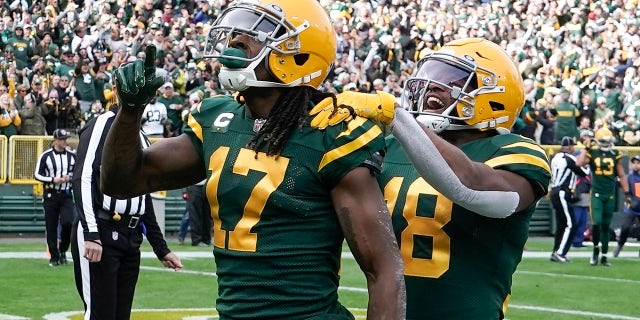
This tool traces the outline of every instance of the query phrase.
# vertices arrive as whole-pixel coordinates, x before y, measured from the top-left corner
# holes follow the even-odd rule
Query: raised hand
[[[313,127],[320,129],[324,129],[328,126],[332,126],[341,122],[351,120],[355,115],[353,108],[342,105],[338,102],[338,107],[334,109],[333,98],[325,98],[317,104],[314,107],[310,112],[310,116],[314,116],[310,124]]]
[[[138,60],[127,63],[117,68],[115,75],[116,91],[120,105],[124,108],[139,108],[143,109],[150,100],[155,96],[158,89],[166,80],[161,77],[157,76],[155,70],[156,48],[152,45],[146,46],[146,57],[144,61]]]
[[[387,125],[393,120],[396,97],[386,92],[380,91],[370,94],[347,91],[336,95],[337,100],[338,110],[334,110],[332,98],[327,98],[318,103],[310,112],[310,116],[314,116],[310,125],[319,129],[323,129],[330,125],[334,125],[343,121],[347,121],[352,119],[354,114]]]

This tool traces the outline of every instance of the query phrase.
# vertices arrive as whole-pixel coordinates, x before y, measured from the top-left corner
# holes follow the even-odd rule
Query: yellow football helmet
[[[402,105],[417,116],[417,120],[428,126],[435,131],[473,129],[481,131],[495,129],[502,133],[509,133],[524,104],[524,87],[522,77],[511,57],[498,45],[485,39],[477,38],[454,40],[446,44],[439,50],[419,61],[416,75],[406,81],[402,98]],[[444,101],[432,92],[431,85],[436,85],[449,92],[452,102]]]
[[[223,11],[210,29],[207,37],[203,57],[218,58],[223,65],[219,76],[221,84],[227,89],[241,91],[251,87],[284,87],[305,86],[320,87],[327,75],[335,59],[337,48],[337,42],[332,22],[326,12],[316,0],[239,0],[232,3]],[[246,34],[265,46],[255,57],[247,58],[243,51],[231,46],[231,40],[239,33]],[[261,63],[265,63],[266,69],[279,81],[262,81],[256,79],[254,68]]]
[[[612,147],[615,139],[612,132],[607,128],[606,127],[602,127],[595,132],[594,136],[597,146],[598,144],[599,149],[603,151],[607,151],[611,150]]]

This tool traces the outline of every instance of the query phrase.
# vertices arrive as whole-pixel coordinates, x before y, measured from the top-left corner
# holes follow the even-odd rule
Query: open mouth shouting
[[[441,99],[435,96],[429,96],[426,101],[424,105],[425,109],[431,111],[440,111],[446,108],[447,106]]]

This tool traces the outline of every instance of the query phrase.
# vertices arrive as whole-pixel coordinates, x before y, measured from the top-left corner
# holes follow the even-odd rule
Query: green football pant
[[[591,204],[592,226],[592,239],[595,247],[601,242],[601,252],[605,255],[608,251],[608,245],[610,238],[610,226],[615,208],[615,198],[613,194],[607,195],[596,193],[592,193]]]

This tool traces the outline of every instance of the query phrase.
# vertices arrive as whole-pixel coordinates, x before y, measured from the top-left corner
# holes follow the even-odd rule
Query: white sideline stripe
[[[217,277],[217,275],[215,272],[211,272],[195,271],[182,269],[178,271],[174,271],[174,269],[157,267],[141,266],[140,265],[140,269],[143,270],[158,271],[183,273],[188,274],[197,275],[201,275]]]
[[[0,259],[48,259],[44,251],[38,252],[0,252]],[[182,259],[197,258],[209,258],[213,259],[213,254],[210,252],[188,251],[172,251]],[[523,258],[542,258],[549,259],[551,252],[541,251],[525,251],[523,254]],[[635,249],[630,248],[626,250],[623,249],[618,258],[614,258],[612,259],[627,258],[638,258],[639,254]],[[572,250],[566,255],[570,258],[587,258],[591,257],[591,251],[580,251]],[[143,251],[141,255],[142,258],[151,258],[158,259],[152,251]],[[353,255],[349,252],[342,252],[342,258],[350,259],[354,259]],[[72,260],[70,256],[68,260]]]
[[[132,309],[132,312],[153,312],[164,311],[168,312],[187,311],[207,311],[216,312],[215,308],[171,308],[167,309]],[[68,311],[66,312],[53,313],[43,316],[43,320],[68,320],[69,317],[84,313],[81,311]],[[218,315],[213,315],[205,319],[211,319],[211,317],[216,317],[213,319],[218,319]],[[185,319],[192,319],[190,318],[182,318]],[[3,319],[0,318],[0,320],[5,320]]]
[[[640,318],[616,314],[588,312],[573,310],[511,304],[510,303],[509,308],[530,310],[542,312],[552,312],[605,319],[626,320],[640,320]],[[559,274],[530,271],[525,271],[517,270],[516,273],[562,278],[567,278],[584,279],[634,284],[640,284],[640,281],[625,279],[619,279],[577,275]],[[0,252],[0,259],[47,259],[45,252]],[[203,252],[181,251],[175,252],[181,259],[200,258],[213,258],[212,252]],[[70,316],[81,314],[78,310],[69,312],[52,313],[44,316],[44,320],[68,320]],[[639,245],[635,243],[629,243],[624,246],[630,250],[620,252],[619,258],[628,257],[637,258],[639,253],[634,250]],[[540,258],[549,259],[550,252],[531,251],[525,251],[522,258]],[[181,308],[179,309],[135,309],[132,311],[179,311],[183,310],[206,311],[211,310],[216,311],[212,308]],[[178,273],[201,275],[217,277],[216,272],[209,272],[195,271],[182,269]],[[578,257],[587,258],[591,256],[590,250],[588,251],[570,251],[569,255],[572,259]],[[348,287],[340,286],[338,290],[367,293],[367,288],[362,288]],[[152,271],[176,272],[172,269],[157,267],[141,266],[141,269]],[[0,314],[0,320],[23,320],[28,318],[10,315]],[[157,258],[152,251],[141,253],[142,258]],[[353,255],[349,252],[343,252],[341,258],[354,259]],[[213,315],[205,319],[217,319],[218,317]],[[190,318],[190,320],[198,320],[204,318]],[[611,244],[615,247],[615,242]],[[356,319],[362,318],[357,316]]]
[[[509,304],[509,308],[524,309],[543,312],[550,312],[567,314],[585,316],[609,319],[624,320],[640,320],[640,318],[604,313],[599,313],[560,309],[543,307],[529,306],[513,304]],[[541,275],[553,277],[573,278],[595,280],[640,284],[640,281],[629,280],[625,279],[615,279],[599,277],[583,276],[537,272],[525,271],[515,271],[519,273],[535,275]],[[355,292],[368,293],[366,288],[340,286],[338,290]],[[194,274],[218,277],[214,272],[200,272],[185,270],[181,270],[180,273]],[[154,271],[175,272],[171,269],[156,267],[141,266],[141,269]],[[212,318],[188,318],[191,320],[203,320],[210,319]]]
[[[132,312],[153,312],[162,311],[166,312],[197,311],[203,311],[216,313],[217,312],[215,308],[170,308],[168,309],[132,309]],[[45,315],[42,319],[49,320],[68,320],[71,316],[75,315],[82,314],[82,311],[73,311],[69,312],[52,313]],[[182,320],[197,320],[218,319],[220,315],[216,315],[183,317]],[[17,317],[13,316],[8,316],[8,318],[2,318],[3,314],[0,314],[0,320],[28,320],[28,318]],[[358,308],[348,308],[349,310],[354,311],[358,311],[362,312],[367,310],[366,309]],[[355,315],[355,319],[364,319],[367,317],[360,315]]]
[[[18,316],[16,316],[5,314],[0,314],[0,320],[29,320],[29,318],[22,317]]]
[[[640,281],[628,279],[612,278],[599,277],[591,276],[577,275],[563,274],[559,274],[542,272],[530,271],[526,271],[516,270],[516,273],[532,275],[549,276],[547,277],[565,278],[582,279],[595,280],[613,282],[617,282],[631,284],[640,284]]]
[[[199,275],[218,277],[215,272],[207,272],[197,271],[185,270],[183,269],[177,272],[178,273],[194,274]],[[159,267],[141,266],[140,269],[143,270],[155,271],[166,272],[176,272],[173,269]],[[355,292],[363,292],[365,293],[369,291],[365,288],[349,287],[339,286],[339,290]]]
[[[67,320],[72,316],[76,315],[83,314],[83,311],[69,311],[67,312],[63,312],[47,314],[43,316],[43,319],[48,320]]]
[[[551,308],[532,306],[510,304],[508,308],[531,310],[541,312],[559,313],[590,317],[619,320],[640,320],[640,318],[628,316],[605,313],[586,312],[582,311]],[[216,312],[214,308],[174,308],[170,309],[133,309],[134,312],[152,312],[163,311],[168,312],[191,311],[207,311]],[[81,311],[76,311],[74,312],[65,312],[48,314],[43,317],[46,320],[68,320],[70,316],[81,314]],[[188,320],[197,320],[218,319],[219,315],[211,315],[209,316],[195,316],[182,318]],[[4,318],[0,314],[0,320],[22,320],[28,318],[9,316]],[[364,317],[358,315],[355,319],[364,319]],[[351,310],[362,310],[364,309],[348,308]]]
[[[640,281],[628,279],[616,278],[610,278],[590,276],[565,274],[559,274],[542,272],[530,271],[516,270],[516,273],[521,274],[544,276],[550,277],[594,280],[610,282],[616,282],[630,284],[640,284]],[[218,277],[215,272],[194,271],[182,269],[178,273],[191,274]],[[172,269],[159,267],[141,266],[139,269],[144,270],[166,272],[177,272]],[[346,287],[340,286],[339,289],[347,291],[360,292],[367,292],[367,290],[363,288]]]
[[[640,318],[628,316],[605,313],[586,312],[582,311],[561,309],[543,307],[516,305],[509,304],[509,308],[523,309],[544,312],[559,313],[600,318],[622,320],[640,320]]]
[[[601,319],[628,320],[640,320],[640,318],[622,315],[603,313],[587,312],[583,311],[542,307],[513,304],[509,304],[509,308],[531,310],[541,312],[559,313],[589,317],[595,317]],[[518,273],[534,275],[539,275],[553,277],[560,277],[585,279],[607,281],[620,282],[636,284],[640,283],[640,281],[629,280],[625,279],[615,279],[598,277],[548,273],[527,271],[515,271]],[[187,311],[191,310],[196,311],[216,311],[212,308],[179,308],[175,309],[136,309],[132,311],[148,312],[157,311]],[[80,313],[77,311],[75,312],[66,312],[49,314],[44,316],[44,320],[68,320],[70,316]],[[216,272],[206,272],[186,270],[182,269],[178,273],[192,274],[217,277]],[[364,288],[339,286],[339,290],[366,293],[368,289]],[[171,269],[158,267],[140,266],[144,270],[166,272],[176,272]],[[198,320],[217,319],[219,316],[199,316],[189,317],[188,320]],[[20,320],[27,319],[18,317],[4,318],[0,314],[0,320]],[[359,319],[362,317],[355,317]]]

